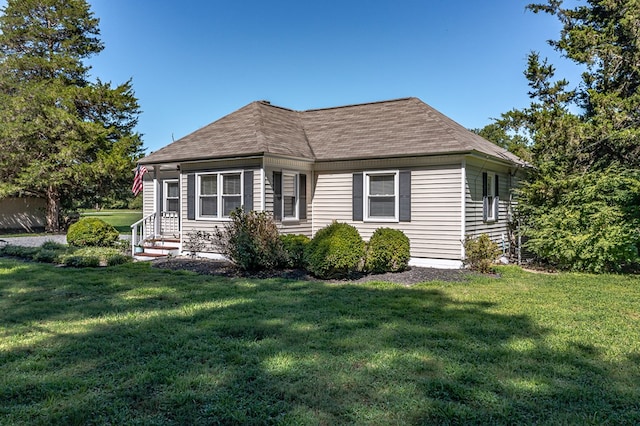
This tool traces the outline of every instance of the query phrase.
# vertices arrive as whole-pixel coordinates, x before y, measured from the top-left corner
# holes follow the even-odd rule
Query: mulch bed
[[[246,272],[240,270],[229,262],[202,258],[172,257],[173,258],[160,259],[153,262],[152,266],[160,269],[181,270],[191,271],[200,274],[237,278],[242,277],[260,279],[272,278],[332,282],[359,282],[382,281],[405,285],[411,285],[422,282],[433,281],[461,282],[466,280],[473,272],[460,269],[446,269],[415,267],[411,267],[406,271],[394,273],[374,274],[360,274],[354,275],[344,280],[321,280],[309,275],[306,271],[298,269],[291,269],[270,271]]]

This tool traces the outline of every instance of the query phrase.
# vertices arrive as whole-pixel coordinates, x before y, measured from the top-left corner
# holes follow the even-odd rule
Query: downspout
[[[461,220],[460,227],[461,254],[461,260],[464,260],[466,255],[465,250],[464,243],[466,236],[466,171],[466,158],[463,157],[461,164]]]
[[[264,157],[262,160],[262,164],[260,172],[260,192],[261,190],[260,199],[260,211],[263,212],[265,211],[266,200],[265,199],[266,196],[265,191],[265,166]]]

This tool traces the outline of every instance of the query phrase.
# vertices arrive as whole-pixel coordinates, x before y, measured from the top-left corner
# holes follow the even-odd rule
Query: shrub
[[[247,271],[251,271],[277,268],[285,263],[285,252],[273,217],[268,212],[257,212],[253,211],[245,212],[241,209],[236,209],[230,216],[231,220],[221,229],[217,227],[214,232],[215,239],[214,243],[217,249],[241,269]]]
[[[22,258],[27,259],[33,259],[36,254],[41,250],[37,247],[27,247],[9,244],[0,249],[0,253],[5,256],[10,256]]]
[[[186,237],[184,243],[184,250],[188,251],[191,257],[195,257],[198,252],[204,251],[210,244],[212,240],[212,235],[205,231],[191,231],[186,234]]]
[[[53,249],[40,248],[37,253],[33,256],[33,260],[44,263],[59,263],[60,258],[64,251],[52,250]]]
[[[367,250],[365,262],[365,270],[375,273],[394,272],[398,272],[406,269],[410,258],[410,243],[408,238],[402,231],[389,228],[379,228],[374,233],[370,239]]]
[[[309,244],[310,240],[307,236],[300,234],[286,234],[280,236],[286,256],[285,261],[286,266],[293,268],[305,268],[304,255],[305,247]]]
[[[487,234],[483,233],[479,237],[475,238],[468,236],[466,238],[464,244],[466,258],[464,262],[467,265],[473,270],[483,273],[488,273],[493,272],[495,261],[501,253],[497,243],[493,242]]]
[[[100,266],[100,258],[97,256],[92,256],[71,254],[63,257],[62,261],[64,265],[72,267],[96,267]]]
[[[113,246],[119,238],[119,233],[113,226],[100,219],[91,217],[87,217],[80,220],[70,226],[67,235],[67,242],[71,245],[79,247],[95,246],[104,247]]]
[[[72,249],[66,254],[61,256],[60,259],[64,265],[74,267],[96,267],[101,265],[112,266],[132,261],[130,257],[123,254],[117,248],[101,247],[82,247],[84,248]]]
[[[318,231],[306,247],[304,257],[308,270],[314,275],[320,278],[338,278],[345,277],[359,269],[365,253],[365,245],[360,235],[355,227],[345,223],[333,222],[332,224]]]
[[[542,260],[562,269],[600,273],[607,272],[620,272],[637,269],[640,265],[640,171],[612,167],[605,170],[578,174],[563,178],[559,177],[542,179],[523,188],[524,202],[518,207],[527,227],[525,235],[529,238],[525,246]]]

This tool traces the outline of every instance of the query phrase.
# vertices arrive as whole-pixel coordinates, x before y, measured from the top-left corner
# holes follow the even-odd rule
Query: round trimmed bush
[[[304,255],[305,247],[309,244],[310,240],[307,236],[300,234],[284,234],[280,236],[286,255],[286,259],[285,262],[287,267],[294,268],[305,268]]]
[[[314,275],[322,279],[347,277],[350,273],[358,271],[365,253],[365,244],[356,228],[346,223],[333,222],[332,224],[318,231],[306,247],[304,259],[307,265],[307,269]]]
[[[374,233],[369,242],[365,262],[365,270],[375,273],[396,272],[402,271],[407,268],[410,257],[410,242],[408,238],[402,231],[389,228],[378,228]]]
[[[98,247],[109,247],[114,245],[119,239],[119,232],[111,225],[98,218],[87,217],[80,220],[69,227],[67,235],[67,240],[68,244],[79,247],[95,246]]]

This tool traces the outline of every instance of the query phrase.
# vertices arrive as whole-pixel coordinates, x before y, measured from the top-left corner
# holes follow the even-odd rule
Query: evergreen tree
[[[545,12],[557,17],[563,26],[558,40],[549,41],[552,47],[584,69],[580,85],[569,89],[569,81],[555,78],[555,68],[535,52],[530,54],[525,75],[528,81],[532,102],[528,108],[506,112],[495,124],[508,134],[526,139],[531,150],[532,169],[520,193],[519,216],[529,238],[528,247],[541,258],[564,268],[597,272],[626,270],[640,266],[640,171],[640,24],[640,3],[636,0],[587,0],[586,4],[572,8],[564,8],[561,0],[549,0],[543,4],[531,4],[527,8],[535,13]]]
[[[18,193],[45,197],[47,201],[47,231],[59,231],[61,208],[90,195],[111,193],[130,180],[131,171],[142,150],[141,136],[134,131],[140,109],[129,81],[115,87],[98,80],[90,81],[89,68],[83,61],[103,50],[99,37],[98,19],[94,17],[85,0],[8,0],[0,20],[0,197]]]

